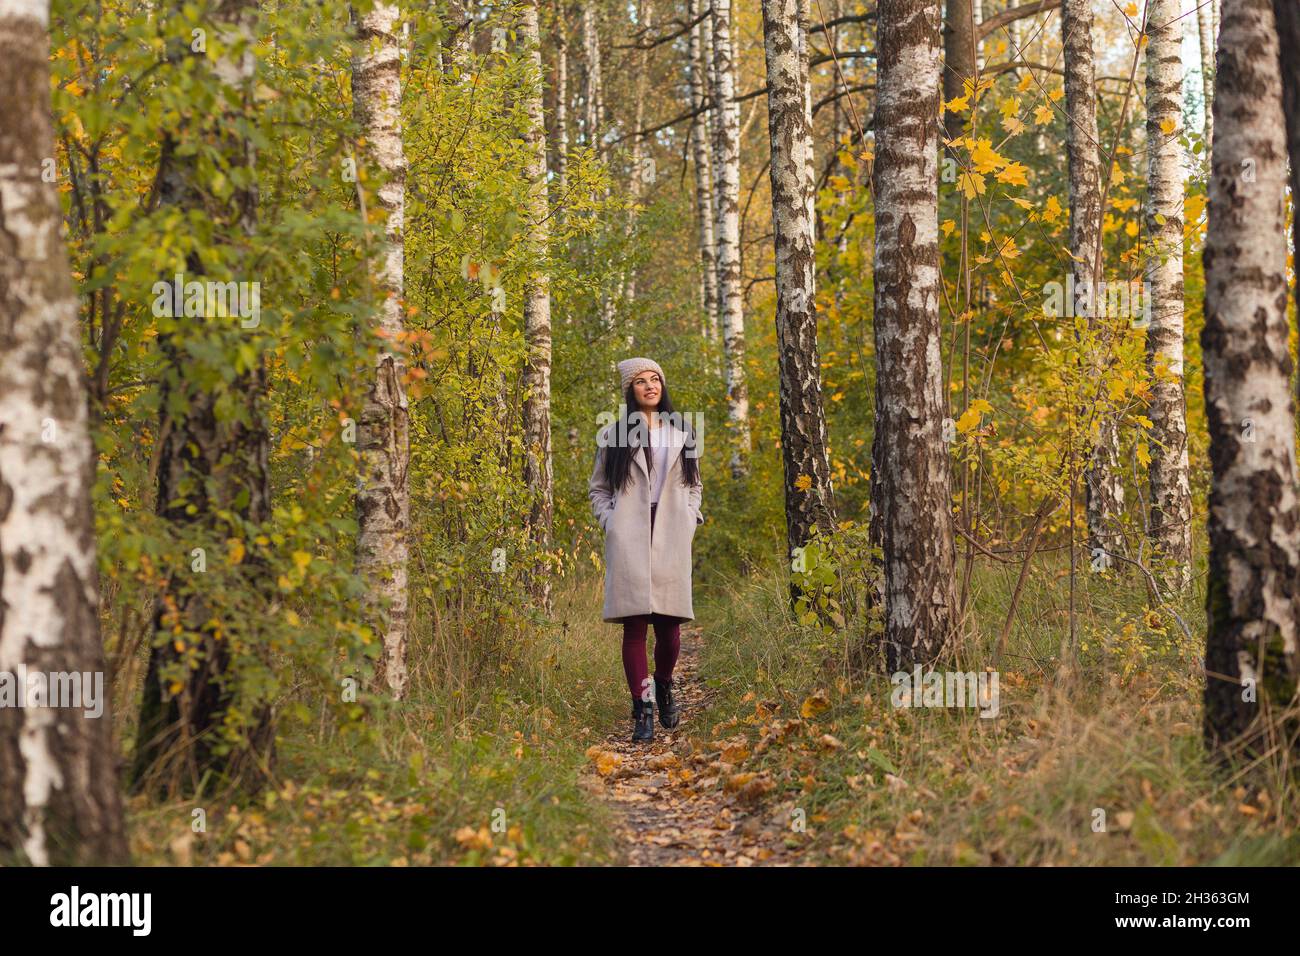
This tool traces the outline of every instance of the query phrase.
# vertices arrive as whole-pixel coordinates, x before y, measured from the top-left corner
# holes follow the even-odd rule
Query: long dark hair
[[[642,429],[650,427],[644,423],[635,398],[634,385],[630,383],[624,393],[625,416],[621,426],[628,440],[624,442],[614,441],[607,445],[604,470],[606,480],[615,493],[620,493],[628,481],[632,463],[632,455],[641,448],[637,447],[638,422]],[[684,415],[680,421],[687,434],[686,447],[682,453],[681,484],[690,487],[700,483],[697,455],[687,453],[695,446],[696,435]],[[661,395],[655,411],[668,415],[675,412],[666,384],[661,381]],[[653,468],[653,458],[647,445],[644,449],[648,474]],[[621,425],[617,422],[610,426],[610,434],[614,435]]]

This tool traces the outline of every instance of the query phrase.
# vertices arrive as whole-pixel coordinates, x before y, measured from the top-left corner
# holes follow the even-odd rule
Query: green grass
[[[439,631],[421,617],[412,628],[412,691],[401,707],[373,707],[361,733],[341,734],[313,725],[281,721],[275,783],[250,803],[214,805],[203,800],[159,805],[138,797],[130,804],[134,860],[141,864],[254,862],[272,865],[566,864],[608,862],[615,859],[607,812],[577,786],[586,748],[601,738],[623,713],[623,690],[616,629],[600,621],[600,579],[573,582],[555,595],[555,626],[486,636],[446,625]],[[206,813],[206,833],[193,833],[194,809]]]

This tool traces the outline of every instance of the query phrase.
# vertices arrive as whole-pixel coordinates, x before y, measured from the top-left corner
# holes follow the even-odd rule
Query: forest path
[[[630,708],[613,733],[586,751],[592,764],[581,783],[614,811],[623,860],[630,866],[722,866],[793,865],[798,855],[787,847],[789,808],[753,805],[765,790],[743,785],[752,774],[733,775],[719,748],[710,741],[700,750],[698,740],[709,736],[709,729],[701,724],[710,693],[698,676],[698,654],[704,640],[700,627],[684,628],[674,691],[683,714],[677,729],[664,730],[656,718],[653,744],[632,744]]]

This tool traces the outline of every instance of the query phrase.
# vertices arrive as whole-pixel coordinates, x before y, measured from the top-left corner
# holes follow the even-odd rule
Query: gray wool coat
[[[650,521],[650,477],[642,451],[635,454],[628,482],[617,495],[605,478],[606,434],[617,425],[611,423],[598,434],[595,463],[588,487],[593,513],[606,533],[603,621],[616,623],[624,617],[654,613],[693,620],[692,585],[692,542],[696,527],[704,521],[700,508],[703,484],[683,487],[681,478],[685,448],[680,446],[670,449],[668,470],[656,512],[652,536]]]

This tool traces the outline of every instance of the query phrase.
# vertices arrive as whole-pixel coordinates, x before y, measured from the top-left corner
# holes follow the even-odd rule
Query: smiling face
[[[651,370],[637,374],[632,383],[635,399],[641,411],[647,414],[656,410],[662,396],[662,382],[658,373]]]

